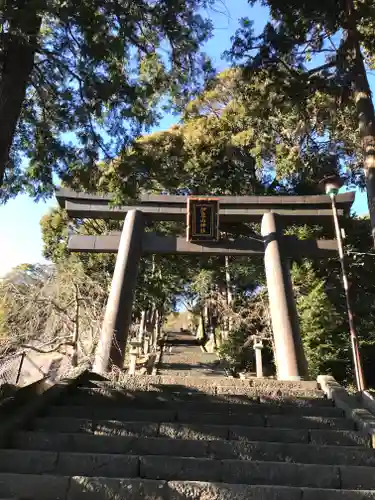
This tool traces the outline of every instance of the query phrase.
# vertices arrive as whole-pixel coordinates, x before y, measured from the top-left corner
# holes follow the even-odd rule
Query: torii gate
[[[110,207],[111,196],[75,192],[64,188],[57,190],[56,197],[59,204],[73,218],[112,219],[125,219],[122,232],[99,236],[73,235],[69,238],[69,249],[74,252],[105,253],[118,253],[100,338],[95,357],[94,370],[100,373],[107,371],[110,363],[122,368],[129,329],[131,325],[132,308],[140,258],[142,254],[185,254],[235,256],[249,256],[264,253],[266,275],[278,378],[282,380],[299,380],[307,376],[307,366],[302,345],[290,273],[290,259],[304,257],[331,257],[337,250],[336,240],[299,240],[295,237],[283,235],[283,226],[293,224],[331,224],[331,202],[329,196],[218,196],[220,226],[222,230],[235,224],[262,221],[261,230],[263,241],[244,239],[191,242],[182,237],[163,236],[150,232],[144,232],[145,223],[152,221],[187,221],[187,196],[142,195],[136,206]],[[352,191],[337,196],[338,216],[348,215],[355,195]]]

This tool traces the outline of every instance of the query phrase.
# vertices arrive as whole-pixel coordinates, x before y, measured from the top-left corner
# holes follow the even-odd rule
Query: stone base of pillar
[[[306,380],[303,377],[299,376],[285,376],[283,377],[278,377],[278,380],[283,381],[297,381],[295,382]]]

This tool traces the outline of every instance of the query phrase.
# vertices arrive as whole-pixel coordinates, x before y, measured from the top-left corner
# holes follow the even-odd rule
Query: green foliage
[[[4,62],[0,66],[0,110],[13,101],[11,128],[18,123],[16,131],[9,129],[1,131],[0,158],[4,158],[5,166],[0,160],[0,185],[2,180],[2,170],[6,168],[1,196],[6,199],[25,189],[38,198],[52,193],[54,185],[53,174],[76,187],[96,188],[100,173],[96,167],[99,160],[109,161],[117,157],[129,141],[158,121],[160,111],[158,105],[162,97],[167,97],[179,107],[201,85],[203,77],[212,70],[206,56],[200,52],[200,45],[210,37],[212,23],[199,14],[200,8],[211,6],[212,0],[159,0],[154,2],[89,0],[77,2],[57,0],[26,2],[18,0],[8,0],[3,3],[0,24],[0,59]],[[12,71],[11,63],[20,53],[22,57],[17,71]],[[5,125],[10,117],[0,116],[0,123]],[[21,165],[22,159],[28,160],[26,170]],[[6,96],[2,91],[2,81],[6,87]],[[12,145],[8,162],[10,140]]]
[[[252,132],[249,125],[245,131],[243,122],[245,111],[234,97],[232,90],[234,80],[236,76],[233,72],[225,73],[218,76],[198,98],[190,103],[186,110],[184,124],[174,125],[168,130],[145,136],[133,143],[111,167],[103,172],[102,181],[119,200],[127,198],[130,189],[134,197],[139,192],[155,192],[166,191],[172,194],[256,194],[261,193],[264,189],[260,181],[253,152]]]
[[[202,93],[190,102],[186,109],[182,123],[167,130],[138,138],[109,165],[100,165],[101,182],[118,201],[149,192],[177,194],[213,194],[254,195],[314,194],[318,192],[317,180],[324,169],[335,168],[347,158],[356,162],[358,158],[348,123],[348,109],[337,111],[335,98],[325,89],[311,92],[304,101],[308,111],[302,120],[298,103],[280,98],[280,88],[266,69],[262,69],[249,79],[244,71],[228,70],[210,82]],[[142,258],[133,318],[139,318],[142,311],[153,306],[164,306],[166,313],[175,310],[178,302],[186,302],[197,318],[205,317],[206,333],[213,330],[224,339],[219,352],[236,371],[252,367],[252,347],[245,345],[251,335],[256,334],[265,338],[267,354],[271,350],[272,342],[270,336],[262,259],[231,259],[227,268],[222,257],[203,258],[176,256]],[[302,261],[292,267],[302,334],[312,377],[320,372],[333,374],[340,380],[350,381],[352,377],[345,304],[340,279],[340,270],[337,258],[312,263]],[[375,348],[375,338],[372,329],[375,290],[368,270],[373,265],[372,256],[362,256],[348,259],[349,275],[353,283],[354,302],[364,359],[368,361]],[[46,218],[42,224],[47,254],[55,261],[65,260],[67,233],[64,213],[56,212]],[[112,273],[114,261],[112,257],[101,255],[78,255],[74,257],[81,262],[87,274],[97,273],[104,288],[108,287]],[[371,245],[366,229],[366,221],[347,220],[348,238],[347,245],[351,251],[369,252]],[[83,234],[95,234],[122,229],[118,222],[77,220],[70,230]],[[226,225],[221,226],[222,237],[259,239],[259,224]],[[285,233],[302,239],[332,236],[331,228],[290,226]],[[146,228],[164,234],[184,235],[185,226],[177,223],[154,223]],[[228,304],[228,290],[233,295],[233,302]],[[331,160],[331,147],[337,156]],[[231,329],[227,326],[229,318],[232,322]]]
[[[346,256],[347,272],[350,285],[349,291],[354,313],[355,324],[360,341],[360,347],[363,360],[366,381],[370,387],[375,387],[375,380],[373,368],[373,362],[375,354],[375,333],[373,328],[375,313],[375,283],[372,272],[375,262],[375,253],[373,249],[372,239],[368,229],[368,216],[363,218],[349,219],[346,224],[346,247],[348,252]],[[336,309],[346,318],[346,313],[343,293],[338,294],[338,290],[342,290],[341,281],[339,287],[333,286],[337,281],[337,276],[340,276],[337,263],[335,268],[332,263],[328,270],[332,284],[329,294],[335,302]],[[346,321],[345,332],[349,332]]]
[[[251,346],[244,348],[244,345],[249,336],[247,328],[242,327],[231,331],[228,339],[221,344],[217,350],[219,357],[225,361],[228,365],[232,374],[237,374],[244,371],[255,371],[254,358],[253,350]]]
[[[57,264],[64,263],[69,256],[67,247],[69,235],[74,233],[81,234],[106,234],[112,231],[121,230],[122,223],[115,221],[92,220],[88,219],[70,221],[65,211],[59,208],[52,210],[42,218],[40,222],[44,246],[43,251],[44,257]],[[112,277],[115,264],[115,256],[110,254],[75,254],[70,257],[70,260],[81,264],[85,272],[96,280],[100,276],[104,289],[108,290]]]
[[[185,259],[177,256],[165,256],[152,259],[148,258],[142,258],[139,274],[134,309],[135,315],[139,316],[142,310],[146,310],[152,305],[157,308],[163,308],[164,313],[167,314],[175,309],[176,305],[176,298],[182,293],[188,273],[187,267],[188,263]]]
[[[275,80],[268,70],[262,68],[249,74],[239,69],[226,70],[208,83],[205,90],[186,107],[183,122],[164,131],[145,136],[134,142],[110,167],[102,172],[101,182],[120,200],[126,199],[130,192],[134,197],[139,192],[168,192],[172,194],[209,194],[216,195],[235,194],[239,195],[286,194],[317,194],[318,182],[324,173],[336,171],[342,163],[351,168],[352,174],[348,182],[358,181],[360,153],[356,136],[356,125],[348,107],[338,108],[335,97],[325,90],[316,90],[308,94],[302,104],[281,96],[281,87],[288,75],[280,74],[280,80]]]
[[[260,93],[264,98],[256,101],[272,128],[272,133],[280,139],[276,142],[280,158],[278,162],[281,177],[293,172],[305,178],[308,184],[332,170],[346,170],[349,182],[363,183],[363,157],[358,129],[358,124],[361,136],[375,134],[371,124],[374,120],[373,111],[365,69],[362,63],[361,49],[371,64],[375,48],[371,29],[374,17],[374,4],[369,0],[358,2],[348,1],[316,2],[269,0],[262,2],[270,8],[271,19],[260,36],[255,35],[252,24],[247,18],[242,19],[242,24],[233,40],[232,50],[227,54],[243,68],[244,77],[253,87],[259,80],[265,83]],[[367,94],[368,102],[362,101],[360,110],[356,94]]]
[[[341,379],[345,376],[345,370],[348,364],[348,338],[343,320],[327,296],[325,288],[326,284],[324,280],[318,277],[311,263],[307,261],[300,266],[294,265],[292,273],[294,287],[297,297],[297,306],[303,343],[311,377],[315,378],[321,373],[334,375]]]
[[[191,284],[191,290],[203,298],[209,295],[211,289],[215,281],[215,272],[211,269],[202,269],[194,276],[194,280]]]
[[[49,213],[42,217],[40,223],[43,241],[44,245],[43,250],[44,257],[54,262],[58,262],[68,257],[67,245],[68,241],[68,234],[70,221],[65,211],[60,209],[52,209]]]

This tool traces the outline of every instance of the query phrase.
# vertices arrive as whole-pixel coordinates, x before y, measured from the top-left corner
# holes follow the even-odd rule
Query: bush
[[[218,349],[218,353],[219,357],[228,363],[231,372],[234,374],[244,371],[254,371],[255,367],[255,362],[252,346],[244,347],[245,342],[248,338],[248,332],[243,328],[237,328],[239,329],[232,330],[228,336],[228,339],[223,342]]]

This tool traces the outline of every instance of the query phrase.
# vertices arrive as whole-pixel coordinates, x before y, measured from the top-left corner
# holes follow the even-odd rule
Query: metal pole
[[[143,310],[141,314],[141,318],[140,323],[138,334],[138,341],[142,343],[143,340],[144,332],[146,325],[146,319],[147,311],[145,310]]]
[[[338,247],[339,258],[341,266],[343,286],[345,294],[351,343],[357,387],[359,391],[365,390],[365,385],[362,365],[360,357],[359,347],[359,343],[354,321],[354,316],[352,310],[349,289],[349,285],[346,272],[344,251],[343,250],[343,245],[337,210],[336,203],[336,194],[332,192],[329,195],[331,199],[334,224]]]

